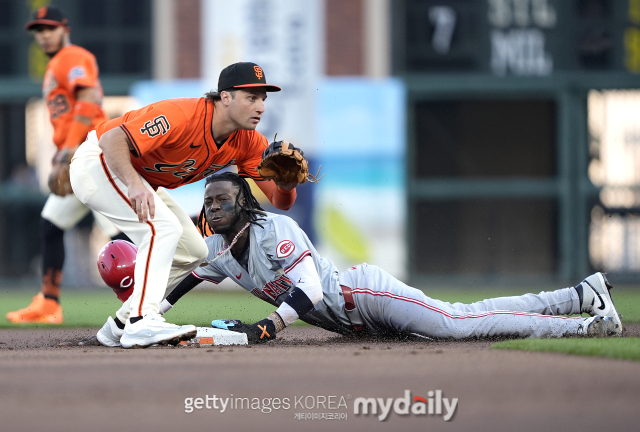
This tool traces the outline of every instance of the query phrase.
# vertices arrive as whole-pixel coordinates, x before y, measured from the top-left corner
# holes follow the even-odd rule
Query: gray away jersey
[[[280,305],[286,296],[295,286],[295,281],[290,280],[287,273],[308,256],[312,258],[321,281],[323,292],[323,300],[316,304],[314,310],[301,317],[303,321],[335,332],[344,333],[349,331],[351,324],[344,311],[344,302],[338,278],[338,271],[333,263],[319,255],[303,230],[288,216],[267,213],[266,220],[259,221],[263,228],[254,224],[249,227],[250,243],[248,272],[239,264],[230,252],[224,254],[214,262],[195,270],[192,274],[200,279],[210,281],[217,284],[228,277],[255,296],[276,306]],[[217,253],[226,247],[224,239],[221,235],[212,235],[205,239],[209,251],[208,262],[217,257]]]
[[[306,322],[340,333],[352,332],[353,328],[346,314],[339,281],[350,287],[357,307],[356,313],[370,333],[393,333],[416,334],[432,338],[457,338],[515,335],[526,337],[560,337],[566,334],[576,334],[583,322],[582,318],[551,315],[579,314],[580,309],[577,291],[571,287],[549,292],[484,300],[467,305],[460,303],[453,304],[430,298],[421,291],[406,285],[376,266],[358,265],[339,275],[333,263],[319,256],[307,237],[294,221],[285,216],[268,214],[266,221],[260,221],[264,228],[251,224],[250,232],[249,273],[227,252],[214,263],[195,270],[192,274],[201,279],[218,283],[226,277],[232,278],[245,289],[274,305],[280,305],[288,292],[294,288],[294,283],[286,275],[308,255],[312,258],[322,284],[323,298],[312,311],[300,318]],[[224,248],[222,236],[216,234],[206,239],[210,261]]]

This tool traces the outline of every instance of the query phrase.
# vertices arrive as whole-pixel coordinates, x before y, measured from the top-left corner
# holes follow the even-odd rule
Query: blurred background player
[[[34,323],[62,324],[63,320],[62,308],[59,302],[60,286],[65,255],[64,244],[64,231],[73,227],[90,212],[74,195],[68,180],[69,164],[76,149],[85,139],[89,131],[106,118],[101,108],[103,94],[99,79],[96,59],[89,51],[70,43],[70,29],[68,21],[62,10],[53,5],[35,10],[31,21],[27,23],[26,29],[33,32],[36,42],[49,58],[42,89],[54,130],[53,141],[57,148],[48,182],[52,193],[48,198],[41,214],[42,249],[42,290],[26,308],[7,314],[7,319],[14,323]],[[126,238],[108,220],[94,212],[95,220],[103,231],[113,238]]]

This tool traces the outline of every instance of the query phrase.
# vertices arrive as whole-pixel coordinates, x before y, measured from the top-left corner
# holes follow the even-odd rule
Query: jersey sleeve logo
[[[167,119],[164,115],[160,115],[152,120],[147,121],[144,125],[140,130],[141,134],[146,134],[150,137],[153,138],[159,135],[165,135],[170,129],[170,124]]]
[[[284,240],[279,243],[276,248],[276,256],[279,258],[284,258],[289,256],[294,252],[295,248],[295,246],[293,242],[289,240]]]
[[[279,296],[291,290],[294,286],[293,282],[287,277],[287,276],[283,275],[278,277],[272,281],[265,284],[262,289],[262,294],[270,299],[275,301]],[[253,294],[259,297],[257,294]]]
[[[75,66],[69,71],[68,76],[68,82],[72,82],[77,79],[86,77],[86,73],[84,67],[82,66]]]

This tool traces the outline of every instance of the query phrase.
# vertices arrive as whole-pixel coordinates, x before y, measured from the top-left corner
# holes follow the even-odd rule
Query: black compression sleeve
[[[295,310],[299,317],[303,316],[307,313],[314,309],[314,305],[305,292],[299,288],[296,287],[287,295],[284,301]]]
[[[42,217],[40,221],[42,233],[42,274],[46,276],[48,269],[61,270],[63,267],[65,257],[64,238],[64,231]]]
[[[166,299],[172,306],[175,305],[178,300],[192,289],[202,282],[202,280],[197,278],[190,273],[185,277],[167,297]]]

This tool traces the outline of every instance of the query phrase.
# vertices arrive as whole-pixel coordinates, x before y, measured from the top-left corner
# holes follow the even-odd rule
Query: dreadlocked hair
[[[214,182],[225,181],[229,181],[235,186],[239,188],[239,192],[236,198],[236,204],[240,206],[242,215],[249,223],[264,227],[257,221],[267,220],[260,216],[266,216],[266,213],[252,193],[251,189],[247,181],[236,173],[230,172],[224,172],[210,175],[206,179],[205,187]],[[206,213],[204,203],[197,221],[197,228],[204,237],[214,234],[214,230],[209,225],[206,219]],[[244,205],[240,202],[242,198],[246,199]]]

